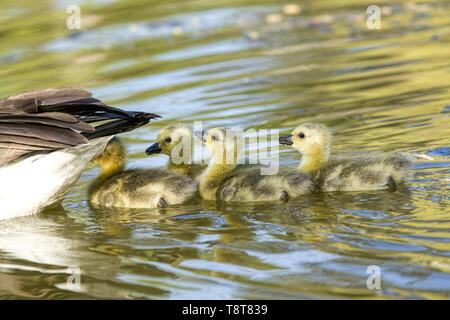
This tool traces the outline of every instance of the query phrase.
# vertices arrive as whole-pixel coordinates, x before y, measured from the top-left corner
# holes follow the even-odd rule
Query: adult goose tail
[[[51,88],[27,92],[12,96],[0,102],[0,166],[1,166],[22,156],[35,151],[50,151],[64,148],[68,148],[87,143],[92,139],[109,136],[132,130],[147,123],[151,120],[161,116],[152,113],[127,111],[112,107],[93,97],[92,93],[84,89],[69,87],[62,88]],[[95,126],[91,125],[96,122],[103,122]]]

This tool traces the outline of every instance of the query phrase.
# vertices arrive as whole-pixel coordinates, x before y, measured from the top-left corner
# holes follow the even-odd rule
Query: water
[[[284,204],[237,204],[197,202],[192,205],[150,210],[93,210],[87,202],[86,188],[99,172],[90,166],[61,206],[37,216],[0,222],[0,298],[39,298],[254,299],[313,298],[402,299],[409,298],[448,299],[450,294],[449,141],[450,79],[450,4],[445,1],[429,1],[419,4],[407,1],[381,2],[381,30],[368,30],[365,23],[367,3],[356,1],[303,1],[300,14],[289,15],[284,1],[172,1],[63,1],[3,1],[0,5],[0,97],[23,91],[54,86],[74,85],[87,88],[110,105],[159,113],[163,119],[121,136],[127,147],[130,168],[163,166],[167,160],[164,156],[146,157],[143,151],[153,142],[159,130],[169,122],[178,121],[192,125],[195,120],[203,120],[205,126],[229,126],[236,129],[280,129],[281,134],[289,133],[300,122],[321,121],[335,131],[334,153],[379,152],[396,150],[426,155],[414,163],[414,172],[402,190],[344,193],[318,193]],[[66,30],[67,6],[74,3],[81,6],[82,32]],[[381,267],[381,290],[369,290],[366,285],[369,265]],[[282,164],[298,162],[298,153],[283,146],[279,151]]]

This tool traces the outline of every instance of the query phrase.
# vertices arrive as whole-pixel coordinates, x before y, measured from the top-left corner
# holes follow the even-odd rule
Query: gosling
[[[103,207],[109,207],[146,208],[165,207],[184,203],[195,197],[198,189],[198,185],[196,181],[184,175],[173,173],[158,169],[141,169],[125,170],[126,160],[125,148],[118,138],[113,138],[107,146],[104,152],[93,160],[98,165],[102,168],[99,176],[91,185],[89,189],[89,199],[92,204]]]
[[[187,125],[181,124],[173,124],[165,127],[160,131],[157,138],[157,142],[146,149],[146,154],[149,155],[162,153],[169,156],[169,162],[168,160],[167,170],[171,172],[186,175],[194,179],[199,177],[208,166],[205,164],[197,164],[193,163],[191,155],[192,155],[192,140],[193,134],[191,130]],[[176,161],[173,160],[174,157],[178,157]]]
[[[394,189],[400,184],[404,182],[405,178],[409,175],[412,165],[411,159],[405,154],[386,154],[370,156],[330,158],[330,154],[332,135],[330,131],[326,126],[316,123],[306,123],[298,126],[291,134],[279,138],[280,144],[289,145],[298,150],[302,155],[302,159],[299,167],[299,171],[310,175],[315,183],[317,188],[324,191],[354,191],[369,190]]]
[[[261,175],[259,166],[237,166],[238,158],[238,145],[236,137],[236,133],[228,129],[222,128],[215,128],[205,132],[195,132],[196,136],[203,141],[211,153],[212,157],[207,168],[199,178],[199,192],[201,197],[206,200],[238,201],[243,202],[274,201],[286,201],[290,198],[296,198],[312,190],[313,185],[308,175],[301,172],[285,170],[273,175]]]

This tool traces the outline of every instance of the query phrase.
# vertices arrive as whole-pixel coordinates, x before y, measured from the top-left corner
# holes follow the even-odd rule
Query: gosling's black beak
[[[148,155],[149,155],[157,153],[159,153],[163,150],[160,147],[158,142],[155,143],[146,149],[145,153]]]
[[[293,135],[292,134],[288,134],[290,135],[287,135],[279,137],[279,143],[283,145],[291,145],[293,144],[292,139]]]
[[[195,131],[195,136],[204,142],[206,142],[205,131]]]

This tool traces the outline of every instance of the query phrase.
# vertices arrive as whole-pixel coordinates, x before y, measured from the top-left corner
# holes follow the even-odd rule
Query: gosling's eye
[[[212,136],[212,138],[214,141],[218,141],[220,139],[216,136]]]
[[[165,140],[166,143],[170,143],[172,141],[170,137],[167,137]]]
[[[304,137],[305,139],[305,137],[304,133],[300,133],[298,134],[299,138],[303,139]]]

